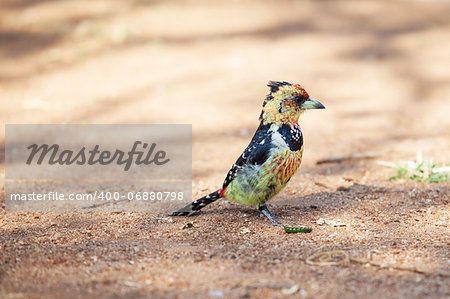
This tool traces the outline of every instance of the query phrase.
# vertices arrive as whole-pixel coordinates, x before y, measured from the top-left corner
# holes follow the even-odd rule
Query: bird
[[[284,225],[276,219],[265,203],[270,200],[284,188],[300,166],[303,154],[303,135],[298,122],[301,115],[308,109],[325,109],[324,104],[310,97],[303,86],[282,81],[269,81],[267,85],[270,90],[263,102],[262,110],[259,119],[260,123],[252,139],[247,147],[232,166],[226,176],[221,188],[207,195],[192,202],[186,206],[170,214],[170,216],[190,216],[206,206],[221,198],[247,206],[255,208],[270,220],[272,225]]]

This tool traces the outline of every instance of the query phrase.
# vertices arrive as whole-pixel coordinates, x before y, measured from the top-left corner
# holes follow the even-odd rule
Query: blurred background
[[[314,150],[310,155],[323,151],[321,155],[369,150],[399,151],[407,155],[414,154],[419,147],[427,152],[436,149],[444,162],[449,160],[448,142],[450,125],[449,110],[450,98],[450,5],[448,1],[160,1],[145,0],[125,1],[64,1],[4,0],[0,2],[0,94],[2,128],[6,123],[193,123],[194,141],[202,142],[212,138],[238,143],[232,155],[239,154],[256,127],[261,103],[268,91],[265,85],[269,80],[283,80],[302,84],[311,95],[324,103],[328,110],[307,113],[302,120],[307,142]],[[194,142],[194,148],[201,151],[202,146]]]
[[[311,96],[321,101],[328,109],[304,113],[300,121],[306,139],[303,166],[278,202],[289,201],[286,206],[314,205],[319,213],[341,201],[340,193],[331,193],[339,199],[326,200],[330,193],[316,193],[355,181],[360,184],[391,186],[386,180],[392,173],[373,162],[367,162],[317,166],[315,161],[332,156],[376,151],[382,160],[414,159],[419,150],[442,164],[449,164],[450,157],[450,1],[289,1],[237,0],[233,1],[71,0],[1,0],[0,5],[0,94],[1,112],[0,149],[4,152],[4,127],[6,123],[164,123],[193,124],[193,194],[198,196],[219,187],[226,172],[247,144],[257,126],[262,102],[268,92],[266,85],[270,79],[302,84]],[[425,212],[422,217],[410,215],[408,203],[398,209],[401,221],[414,221],[401,232],[394,227],[391,232],[405,238],[404,251],[421,245],[421,256],[429,257],[421,264],[438,269],[448,266],[448,236],[443,231],[448,220],[448,201],[436,207],[436,224],[420,245],[416,242],[422,236],[412,237],[419,229],[428,234],[424,224],[431,219]],[[342,247],[350,245],[348,239],[360,234],[378,250],[376,236],[386,231],[383,225],[370,232],[354,230],[342,239]],[[366,219],[368,212],[345,209],[351,219]],[[402,189],[401,194],[422,208],[420,200],[412,197],[415,189]],[[18,225],[30,217],[31,223],[44,222],[23,214],[8,221]],[[414,277],[401,284],[419,288]],[[325,242],[308,244],[310,254]],[[436,200],[443,198],[448,189],[437,190]],[[20,284],[29,273],[23,268],[23,276],[16,275]],[[124,226],[141,220],[131,215]],[[226,219],[223,214],[207,214],[210,218]],[[107,222],[122,215],[111,215],[101,219]],[[11,224],[9,241],[14,239],[14,224]],[[405,188],[429,188],[409,183]],[[340,289],[341,284],[336,283],[326,290]],[[43,224],[42,229],[51,230],[53,226]],[[404,254],[413,261],[418,255]],[[4,157],[2,153],[0,167],[4,170]],[[423,290],[415,289],[414,294],[425,294]],[[326,182],[325,189],[314,182]],[[369,202],[366,211],[378,211],[371,207]],[[263,250],[258,242],[253,250]],[[378,289],[379,282],[374,281],[373,290]],[[400,197],[394,194],[390,205]],[[303,219],[314,213],[308,210]],[[363,189],[370,195],[373,189]],[[330,270],[332,279],[338,276]],[[188,249],[183,246],[177,254]],[[284,243],[284,236],[276,235]],[[383,206],[382,211],[393,210]],[[243,273],[239,267],[234,273]],[[328,232],[321,226],[318,231]],[[297,252],[291,258],[297,260]],[[215,265],[209,269],[215,273]],[[255,273],[266,273],[257,269]]]
[[[145,0],[125,1],[68,1],[2,0],[0,5],[0,95],[2,128],[6,123],[192,123],[194,135],[194,169],[198,169],[200,160],[216,159],[222,173],[246,145],[257,125],[261,103],[268,91],[266,84],[269,80],[283,80],[302,84],[311,96],[322,101],[328,110],[307,112],[301,120],[307,143],[305,164],[325,156],[366,151],[380,151],[394,159],[414,156],[419,149],[443,162],[449,161],[450,109],[450,3],[446,1],[160,1]],[[213,150],[216,146],[225,147],[226,161],[220,158],[222,153]],[[1,129],[0,140],[4,145],[4,133]]]

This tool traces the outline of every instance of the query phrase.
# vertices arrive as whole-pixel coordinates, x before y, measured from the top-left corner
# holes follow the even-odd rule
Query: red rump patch
[[[293,84],[293,86],[300,95],[306,99],[310,98],[309,97],[308,93],[306,91],[301,85],[297,84]]]

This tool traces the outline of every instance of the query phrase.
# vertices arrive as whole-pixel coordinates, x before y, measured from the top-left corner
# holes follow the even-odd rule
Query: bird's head
[[[307,109],[325,109],[324,105],[318,101],[310,97],[304,88],[298,84],[293,84],[286,82],[271,81],[267,84],[270,88],[270,92],[264,101],[260,119],[265,124],[273,123],[277,124],[290,123],[297,123],[300,115]]]

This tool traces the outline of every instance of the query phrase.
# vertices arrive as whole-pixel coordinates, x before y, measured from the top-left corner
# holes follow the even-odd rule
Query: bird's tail
[[[223,189],[220,189],[214,192],[213,192],[208,195],[194,201],[181,209],[170,214],[170,216],[188,216],[192,215],[192,214],[215,201],[220,198],[223,197]]]

